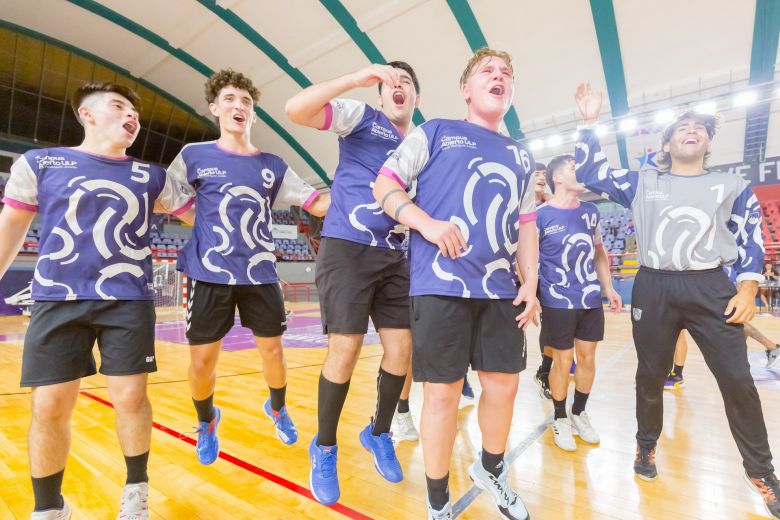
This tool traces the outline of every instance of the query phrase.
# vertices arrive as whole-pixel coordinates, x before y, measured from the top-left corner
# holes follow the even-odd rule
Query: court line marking
[[[281,486],[321,505],[329,508],[349,518],[357,520],[373,520],[373,518],[339,503],[328,506],[321,504],[314,498],[309,489],[278,475],[254,465],[240,458],[220,450],[218,457],[236,466]],[[191,437],[153,421],[152,426],[156,429],[195,447],[196,441]],[[79,391],[80,394],[101,404],[113,408],[113,404],[109,401],[86,391]]]
[[[547,429],[553,418],[553,414],[550,414],[513,448],[509,452],[505,457],[507,467],[511,466],[522,453],[539,439]],[[472,485],[466,493],[453,504],[453,519],[461,515],[474,501],[483,491],[475,485]],[[594,384],[597,382],[601,375],[611,369],[622,355],[628,350],[633,347],[633,341],[629,341],[613,354],[602,364],[598,370]]]

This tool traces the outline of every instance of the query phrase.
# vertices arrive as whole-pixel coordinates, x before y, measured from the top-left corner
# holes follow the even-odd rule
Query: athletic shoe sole
[[[658,476],[650,477],[636,472],[636,469],[635,472],[635,476],[644,481],[651,482],[657,480]]]
[[[750,488],[752,490],[759,495],[760,499],[761,498],[768,515],[771,518],[776,518],[770,510],[768,506],[764,500],[762,494],[751,480],[746,473],[743,473],[743,478]]]
[[[771,363],[767,364],[766,368],[770,369],[779,368],[780,368],[780,356],[777,356]]]
[[[332,501],[325,501],[318,497],[314,489],[312,478],[313,474],[310,468],[309,483],[310,484],[309,488],[311,492],[313,497],[320,503],[324,505],[330,505],[334,504],[338,501],[338,497],[336,500]]]
[[[469,479],[473,482],[475,486],[489,494],[493,499],[493,496],[489,489],[477,479],[475,477],[472,473],[473,469],[469,465]],[[496,502],[494,498],[493,502],[494,506],[501,517],[506,518],[513,518],[507,515]],[[523,520],[530,520],[530,512],[529,512]]]

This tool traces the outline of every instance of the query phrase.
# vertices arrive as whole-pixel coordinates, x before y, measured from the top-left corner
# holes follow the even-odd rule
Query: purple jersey
[[[400,249],[404,238],[403,228],[386,215],[374,198],[372,192],[377,173],[390,154],[399,144],[403,138],[384,113],[361,102],[347,99],[335,99],[326,105],[326,119],[322,130],[330,130],[339,135],[339,161],[331,188],[331,204],[323,225],[322,236],[342,239],[371,246]]]
[[[532,221],[535,217],[535,198],[532,183],[535,162],[529,152],[517,141],[466,121],[437,119],[429,121],[412,131],[379,171],[405,187],[416,181],[415,203],[434,219],[453,222],[458,226],[469,247],[455,260],[441,256],[438,246],[425,240],[419,232],[412,231],[409,251],[411,286],[410,295],[447,295],[468,298],[514,298],[517,293],[516,284],[515,259],[520,221]]]
[[[271,231],[272,209],[298,205],[306,209],[318,195],[317,191],[298,177],[280,157],[269,153],[239,154],[225,150],[214,141],[186,145],[168,168],[169,174],[188,186],[196,197],[196,218],[192,237],[179,254],[178,268],[195,280],[231,285],[252,285],[274,283],[278,281],[275,265],[274,243]]]
[[[541,305],[548,307],[571,309],[601,308],[601,288],[595,268],[595,248],[601,246],[601,235],[599,229],[599,211],[593,203],[581,202],[576,208],[563,208],[555,206],[548,202],[537,208],[537,226],[539,234],[539,292]]]
[[[41,220],[39,252],[32,287],[32,298],[37,301],[92,300],[152,300],[154,296],[149,228],[154,202],[158,201],[168,210],[177,215],[190,207],[192,201],[183,186],[168,177],[162,168],[130,157],[114,158],[91,154],[70,148],[48,148],[28,151],[13,164],[3,202],[15,208],[39,212]]]

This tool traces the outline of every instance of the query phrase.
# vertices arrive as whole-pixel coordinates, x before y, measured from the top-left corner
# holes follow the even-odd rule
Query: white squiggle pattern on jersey
[[[560,276],[560,280],[552,284],[549,292],[554,298],[565,301],[569,309],[574,308],[573,302],[555,290],[555,287],[570,287],[569,276],[573,275],[577,280],[578,284],[584,286],[581,298],[582,307],[587,307],[586,298],[591,292],[600,292],[600,288],[593,258],[594,247],[592,237],[587,233],[576,233],[565,236],[564,241],[564,248],[561,254],[561,264],[563,268],[556,268],[556,273]],[[573,264],[569,261],[574,257]]]
[[[672,263],[677,270],[684,270],[684,264],[690,269],[706,269],[718,266],[704,261],[696,251],[696,246],[702,242],[702,238],[706,235],[712,223],[709,215],[697,208],[688,206],[676,207],[667,206],[661,210],[662,219],[656,231],[655,238],[655,248],[661,257],[666,254],[668,244],[664,244],[665,231],[668,225],[674,225],[674,229],[683,229],[672,237],[674,241],[671,245]],[[709,252],[713,246],[713,241],[711,240],[701,246]],[[659,268],[657,263],[652,268]]]
[[[462,297],[466,298],[470,297],[471,293],[464,280],[451,273],[444,270],[438,262],[442,252],[438,251],[432,263],[432,268],[437,277],[446,281],[458,281],[463,287]],[[456,216],[452,216],[449,220],[459,228],[464,239],[468,245],[469,235],[469,229],[467,224],[463,220]],[[473,249],[470,245],[467,250],[460,254],[459,257],[464,257]]]
[[[115,276],[122,274],[129,274],[137,278],[144,277],[144,272],[140,267],[134,264],[124,263],[117,263],[105,267],[99,271],[100,275],[99,279],[96,281],[95,290],[104,300],[116,300],[114,296],[105,293],[102,289],[102,284],[107,280]]]
[[[268,202],[259,192],[247,186],[235,186],[231,183],[226,183],[220,187],[219,191],[224,194],[219,204],[219,215],[221,226],[212,226],[213,231],[221,237],[221,243],[207,250],[202,259],[203,266],[210,271],[216,273],[224,273],[228,275],[228,285],[233,285],[237,283],[236,274],[215,264],[209,259],[210,255],[215,253],[224,256],[231,254],[235,247],[231,242],[231,234],[237,230],[228,216],[230,206],[236,202],[249,205],[239,217],[238,233],[248,249],[253,250],[263,247],[263,251],[252,256],[247,267],[247,277],[254,283],[258,283],[251,275],[252,269],[260,263],[266,261],[275,262],[273,238],[262,229],[260,224],[265,221],[271,222],[271,214]]]
[[[371,237],[371,246],[376,246],[378,242],[376,237],[369,227],[364,224],[359,220],[357,215],[360,210],[367,210],[372,215],[376,216],[383,215],[384,211],[376,201],[372,203],[360,204],[355,207],[349,215],[349,221],[353,228],[359,231],[368,233]],[[394,229],[391,229],[384,240],[390,249],[396,249],[390,240],[391,237],[394,233]],[[374,182],[370,182],[370,189],[373,190]],[[392,153],[392,149],[388,154]]]
[[[63,241],[63,248],[56,252],[40,256],[38,262],[65,260],[58,265],[66,265],[76,260],[78,253],[72,258],[66,259],[74,250],[74,237],[82,234],[83,230],[78,221],[79,207],[90,203],[85,196],[89,193],[96,193],[95,197],[111,199],[124,202],[124,212],[120,213],[113,207],[106,207],[97,218],[92,230],[92,238],[96,249],[103,258],[109,260],[120,254],[137,261],[143,260],[152,254],[149,246],[141,248],[132,247],[135,243],[127,231],[142,211],[144,215],[144,223],[133,232],[138,238],[144,235],[147,226],[149,203],[147,193],[143,197],[143,208],[140,207],[138,199],[131,189],[119,183],[110,180],[90,179],[84,176],[79,176],[69,180],[68,187],[76,187],[68,199],[68,207],[65,213],[65,220],[70,231],[58,227],[52,228],[52,233],[61,237]],[[139,278],[144,276],[143,269],[133,264],[119,262],[105,266],[100,272],[102,276],[96,281],[95,290],[103,299],[110,300],[117,298],[103,291],[102,285],[106,280],[119,274],[126,273]],[[61,286],[67,290],[66,301],[78,298],[70,286],[44,278],[36,268],[35,278],[37,282],[46,287]],[[110,244],[109,238],[114,239]],[[135,179],[138,183],[143,181]]]
[[[474,198],[480,182],[497,184],[509,189],[510,195],[507,202],[500,193],[493,196],[485,216],[484,227],[481,231],[485,233],[492,251],[497,254],[502,247],[510,254],[516,249],[517,243],[512,241],[512,226],[516,225],[515,219],[509,217],[517,210],[519,202],[518,197],[517,177],[514,171],[502,164],[495,162],[480,163],[482,157],[476,157],[469,162],[468,166],[472,171],[463,194],[463,206],[468,223],[457,217],[451,217],[451,221],[458,226],[468,244],[469,226],[478,227],[479,219],[474,208]],[[482,286],[489,298],[498,298],[497,294],[488,291],[487,286],[489,280],[495,271],[504,270],[512,272],[510,262],[492,262],[484,267],[485,273],[482,279]],[[436,276],[445,281],[459,280],[464,286],[463,298],[471,294],[463,281],[444,271],[438,263],[439,254],[437,253],[432,266]],[[504,212],[498,216],[503,205]],[[500,237],[497,226],[500,222]],[[465,256],[468,251],[460,255]]]

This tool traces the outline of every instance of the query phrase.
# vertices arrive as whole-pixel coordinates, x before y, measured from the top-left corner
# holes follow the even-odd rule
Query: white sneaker
[[[428,520],[452,520],[452,505],[450,501],[440,510],[433,509],[426,496],[427,516]]]
[[[579,436],[584,441],[590,444],[596,444],[600,443],[600,438],[598,433],[592,425],[589,416],[586,411],[582,411],[580,415],[574,415],[569,412],[569,417],[572,427],[572,433]]]
[[[766,351],[767,361],[766,368],[771,369],[778,367],[780,367],[780,347],[775,347],[774,349]]]
[[[527,510],[518,494],[508,485],[508,469],[505,463],[501,474],[498,478],[494,477],[491,473],[485,470],[479,457],[469,468],[469,475],[471,479],[478,488],[489,492],[492,496],[497,509],[502,517],[512,520],[526,520],[530,518]]]
[[[118,520],[146,520],[149,518],[148,501],[148,483],[142,481],[141,483],[127,484],[124,489],[121,502],[120,510],[116,518]]]
[[[35,511],[30,515],[30,520],[68,520],[71,515],[71,511],[67,503],[63,500],[63,507],[60,509],[51,509],[43,511]]]
[[[410,412],[403,413],[395,412],[392,423],[393,437],[394,439],[410,441],[415,441],[419,440],[419,433],[414,423],[414,418]]]
[[[560,419],[556,419],[552,422],[551,427],[555,444],[564,451],[576,451],[576,443],[573,437],[572,426],[570,420],[567,418],[562,418]]]

